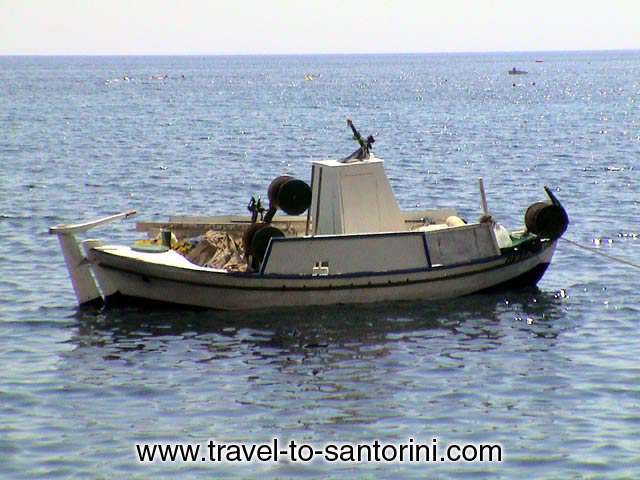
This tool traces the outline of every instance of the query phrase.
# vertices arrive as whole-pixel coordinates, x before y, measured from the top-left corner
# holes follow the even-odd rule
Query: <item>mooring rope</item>
[[[624,259],[602,252],[596,248],[587,246],[566,238],[561,237],[561,239],[579,248],[586,250],[595,254],[600,255],[611,260],[634,267],[635,268],[640,269],[640,265]]]

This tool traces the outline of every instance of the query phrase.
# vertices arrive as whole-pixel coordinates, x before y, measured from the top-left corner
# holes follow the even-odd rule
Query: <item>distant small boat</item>
[[[544,60],[535,60],[535,63],[544,63]]]
[[[523,75],[528,73],[528,72],[523,70],[519,70],[514,67],[510,70],[507,72],[511,75]]]

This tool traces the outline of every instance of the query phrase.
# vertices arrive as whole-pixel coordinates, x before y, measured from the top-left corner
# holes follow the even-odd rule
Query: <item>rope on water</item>
[[[631,266],[635,268],[640,269],[640,265],[624,259],[602,252],[596,248],[587,246],[566,238],[562,237],[560,239],[577,247],[617,262]]]

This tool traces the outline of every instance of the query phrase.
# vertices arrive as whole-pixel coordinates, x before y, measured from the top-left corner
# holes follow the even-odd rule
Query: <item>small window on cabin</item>
[[[329,274],[329,262],[327,261],[316,261],[314,264],[312,272],[313,277],[314,276],[325,276]]]

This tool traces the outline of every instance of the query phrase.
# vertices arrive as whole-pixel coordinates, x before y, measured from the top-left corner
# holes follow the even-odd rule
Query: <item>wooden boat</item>
[[[257,216],[264,214],[253,201],[252,216],[194,217],[175,217],[166,222],[140,222],[136,228],[154,238],[159,232],[165,243],[145,248],[109,244],[97,239],[78,240],[77,235],[113,221],[133,216],[131,211],[84,223],[51,227],[50,233],[57,234],[79,304],[112,303],[131,300],[159,302],[216,309],[243,309],[419,300],[439,300],[496,289],[529,287],[538,283],[551,261],[558,240],[569,224],[566,212],[551,190],[545,187],[550,201],[534,203],[527,209],[524,228],[510,232],[495,222],[488,212],[482,180],[479,187],[484,215],[480,221],[468,224],[459,218],[453,208],[407,212],[400,211],[384,169],[384,162],[370,152],[373,136],[364,140],[350,123],[361,148],[345,159],[316,161],[311,164],[311,185],[288,177],[278,177],[269,188],[270,209],[260,222]],[[200,235],[209,230],[242,237],[246,272],[195,264],[170,246],[169,234],[179,240]],[[277,210],[294,214],[274,216]]]

